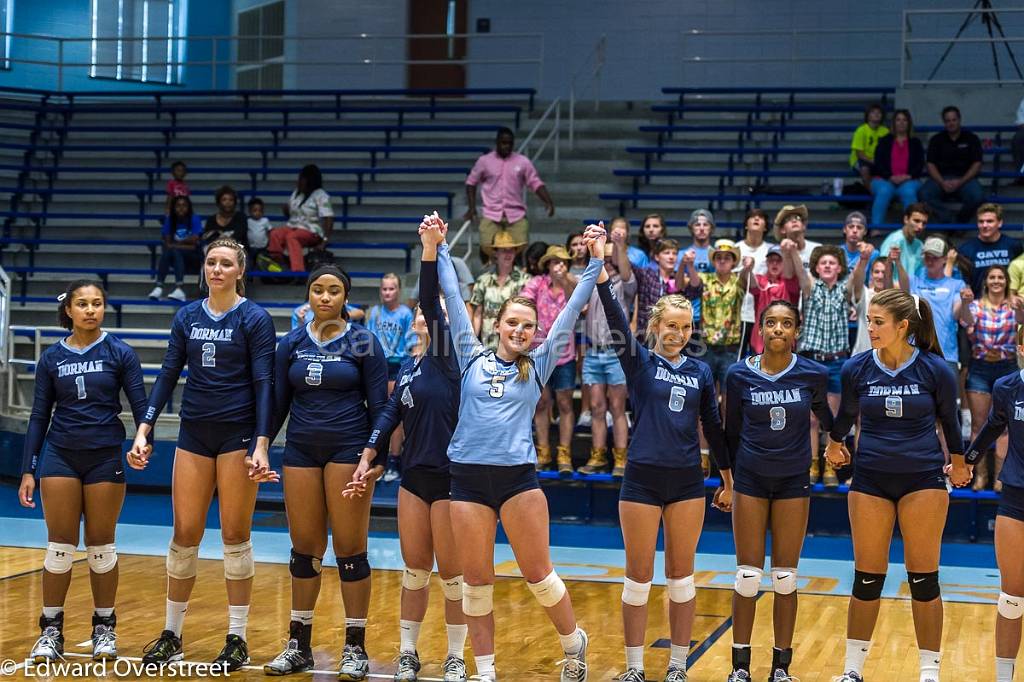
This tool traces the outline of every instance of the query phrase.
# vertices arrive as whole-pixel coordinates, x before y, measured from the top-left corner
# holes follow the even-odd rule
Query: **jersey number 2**
[[[776,431],[780,431],[785,429],[787,416],[785,408],[777,406],[770,409],[769,415],[771,420],[770,425],[771,430]]]
[[[316,362],[310,362],[307,366],[307,374],[305,378],[306,385],[315,386],[319,386],[322,381],[323,364]]]
[[[216,362],[215,354],[216,352],[216,345],[213,343],[204,343],[202,346],[202,367],[216,367]]]
[[[884,403],[885,409],[885,413],[886,417],[899,418],[903,417],[903,410],[902,397],[898,396],[887,396]]]
[[[77,375],[75,381],[78,395],[78,399],[87,399],[87,393],[85,385],[85,377],[82,375]]]

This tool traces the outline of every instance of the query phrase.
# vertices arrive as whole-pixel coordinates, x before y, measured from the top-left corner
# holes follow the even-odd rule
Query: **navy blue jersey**
[[[430,334],[430,340],[425,356],[407,358],[401,366],[393,394],[381,414],[375,421],[367,446],[379,451],[381,442],[386,445],[391,433],[401,420],[405,436],[403,451],[403,469],[418,467],[447,471],[449,462],[447,451],[457,421],[460,398],[460,372],[457,359],[449,351],[451,344],[450,328],[443,315],[438,294],[437,261],[425,261],[421,263],[420,284],[420,303]]]
[[[233,308],[223,314],[215,315],[209,309],[206,299],[184,305],[174,317],[168,349],[157,381],[151,394],[144,421],[151,424],[155,422],[171,394],[186,363],[189,373],[183,390],[179,415],[183,421],[208,421],[230,423],[255,423],[254,437],[270,436],[273,413],[273,364],[276,336],[272,320],[265,309],[242,297]]]
[[[975,464],[1005,430],[1009,429],[1009,446],[1007,456],[998,479],[1005,484],[1016,487],[1024,487],[1024,371],[1015,371],[995,381],[993,392],[990,413],[985,423],[975,439],[969,446],[966,453],[966,459],[969,464]]]
[[[811,463],[810,418],[812,413],[817,416],[826,432],[832,429],[833,416],[827,402],[828,370],[823,365],[795,353],[788,367],[774,376],[766,373],[760,369],[761,356],[754,356],[731,366],[726,374],[726,407],[725,434],[733,466],[762,476],[777,477],[793,476],[807,470]]]
[[[121,391],[127,396],[136,424],[141,422],[146,406],[146,398],[140,362],[134,350],[112,335],[103,332],[98,340],[83,349],[72,348],[64,340],[44,350],[36,367],[34,399],[23,451],[22,473],[34,473],[45,436],[52,446],[75,450],[107,448],[121,445],[125,438],[125,430],[119,416],[122,411]]]
[[[612,334],[612,342],[627,379],[629,397],[633,410],[634,432],[629,444],[628,460],[635,463],[678,468],[700,465],[700,449],[697,426],[698,417],[720,470],[730,468],[729,457],[718,409],[714,378],[707,364],[684,355],[680,357],[679,364],[674,365],[637,342],[630,332],[627,320],[608,282],[598,285],[599,294]]]
[[[915,349],[913,355],[900,367],[894,370],[885,367],[878,359],[876,350],[861,353],[848,360],[843,367],[841,405],[831,432],[833,441],[843,441],[860,414],[861,428],[854,464],[870,469],[898,473],[924,472],[944,464],[944,456],[936,431],[936,421],[941,424],[951,454],[962,454],[963,444],[956,400],[958,392],[957,381],[942,356]]]
[[[329,444],[339,451],[361,452],[370,434],[370,427],[387,402],[387,366],[385,354],[377,338],[363,326],[349,322],[341,334],[322,342],[313,335],[311,322],[290,332],[278,342],[275,364],[275,435],[288,415],[287,440],[299,446],[320,446]]]

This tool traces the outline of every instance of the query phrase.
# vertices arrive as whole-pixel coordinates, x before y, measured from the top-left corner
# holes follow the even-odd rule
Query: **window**
[[[5,34],[0,41],[0,68],[5,69],[10,69],[11,35],[13,31],[13,0],[0,0],[0,30]]]
[[[238,13],[238,40],[236,76],[236,84],[239,89],[283,89],[284,33],[284,1],[277,1],[244,11]]]
[[[183,82],[185,51],[185,0],[91,0],[92,8],[91,77],[159,83],[175,84]]]

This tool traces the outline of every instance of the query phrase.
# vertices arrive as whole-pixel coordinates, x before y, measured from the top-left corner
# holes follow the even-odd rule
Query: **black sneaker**
[[[182,638],[175,636],[173,632],[168,630],[164,630],[158,639],[152,641],[144,648],[143,652],[142,663],[147,664],[158,663],[156,664],[173,662],[183,660]]]
[[[94,614],[92,620],[93,630],[91,639],[93,647],[93,660],[112,660],[117,658],[117,649],[115,629],[116,625],[116,615],[104,617]]]
[[[54,619],[49,619],[44,616],[40,616],[39,625],[41,632],[30,653],[29,657],[35,664],[64,658],[63,613],[59,613]]]
[[[351,682],[360,682],[367,678],[369,670],[369,661],[368,656],[363,647],[353,644],[346,644],[344,648],[338,676],[338,680],[347,680]]]
[[[292,637],[288,642],[286,648],[270,662],[264,665],[264,671],[266,675],[275,676],[282,676],[311,670],[314,666],[313,654],[310,648],[302,649],[298,639]]]
[[[228,634],[226,638],[226,643],[214,663],[222,666],[226,672],[233,672],[250,663],[246,641],[237,635],[232,634]]]

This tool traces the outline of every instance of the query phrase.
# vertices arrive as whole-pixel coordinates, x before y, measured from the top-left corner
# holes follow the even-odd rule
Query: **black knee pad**
[[[370,565],[367,559],[367,553],[364,552],[357,555],[346,557],[338,558],[338,569],[340,576],[341,582],[352,582],[361,580],[369,577],[371,573]]]
[[[908,582],[912,600],[924,602],[931,601],[940,597],[940,587],[938,577],[938,571],[924,573],[908,572]]]
[[[874,601],[880,599],[883,590],[886,574],[877,574],[864,572],[859,570],[855,570],[854,582],[852,592],[852,596],[863,601]]]
[[[299,553],[292,549],[290,558],[289,567],[290,574],[296,578],[314,578],[320,575],[322,570],[321,558],[309,555]]]

